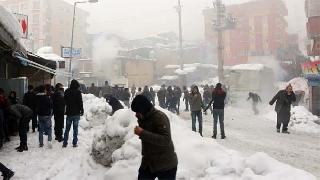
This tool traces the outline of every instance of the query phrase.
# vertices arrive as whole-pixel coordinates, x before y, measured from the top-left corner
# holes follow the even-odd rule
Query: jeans
[[[38,116],[39,124],[39,129],[38,127],[39,133],[39,144],[42,145],[43,145],[43,134],[46,133],[44,134],[48,135],[48,141],[51,141],[52,139],[52,125],[51,116]]]
[[[55,137],[59,139],[63,139],[62,138],[64,123],[64,114],[63,112],[61,113],[55,113],[54,116],[54,123],[55,121],[54,129]]]
[[[188,99],[185,99],[185,108],[186,106],[185,110],[188,111],[189,109],[189,103]]]
[[[196,118],[198,117],[199,128],[199,132],[201,136],[202,134],[202,114],[201,110],[197,111],[193,111],[191,112],[192,124],[192,131],[195,131],[196,133]]]
[[[213,109],[213,116],[214,122],[213,126],[214,124],[213,135],[216,136],[217,134],[217,125],[219,119],[220,129],[221,136],[225,136],[224,127],[224,109]]]
[[[174,168],[166,171],[161,172],[157,172],[151,173],[149,169],[150,168],[144,169],[140,167],[139,170],[138,180],[155,180],[153,179],[158,178],[158,180],[174,180],[176,179],[176,175],[177,167]]]
[[[67,116],[66,121],[66,127],[64,135],[64,140],[63,145],[67,146],[66,145],[68,144],[69,132],[71,128],[71,124],[73,124],[73,140],[72,144],[75,145],[77,145],[78,140],[77,135],[78,137],[78,128],[80,119],[80,115],[77,115],[73,116]]]

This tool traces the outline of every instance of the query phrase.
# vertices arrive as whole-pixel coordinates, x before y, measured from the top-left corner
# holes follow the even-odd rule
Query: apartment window
[[[32,20],[33,24],[39,24],[40,20],[40,18],[39,14],[34,14],[33,17],[33,22]]]
[[[40,9],[40,1],[33,1],[33,9]]]

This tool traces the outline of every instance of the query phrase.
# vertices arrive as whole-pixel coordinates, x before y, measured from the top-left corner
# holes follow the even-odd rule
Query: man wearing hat
[[[141,139],[142,145],[142,161],[139,170],[138,180],[153,179],[157,178],[160,180],[174,180],[176,176],[177,166],[178,163],[177,156],[174,150],[174,146],[171,138],[170,123],[168,117],[162,112],[154,108],[152,104],[146,97],[141,95],[137,95],[132,102],[131,107],[132,111],[136,112],[136,116],[138,119],[138,124],[140,125],[135,127],[134,132]]]

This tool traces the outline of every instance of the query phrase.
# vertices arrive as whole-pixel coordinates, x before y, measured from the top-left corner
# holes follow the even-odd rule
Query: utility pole
[[[182,15],[181,17],[182,8],[180,0],[178,0],[178,4],[176,8],[178,14],[179,20],[179,53],[180,67],[182,71],[183,69],[183,54],[182,39]]]
[[[236,18],[233,18],[231,14],[226,15],[225,6],[226,5],[222,4],[221,0],[215,0],[217,1],[213,4],[216,10],[216,20],[214,20],[213,24],[214,28],[217,32],[217,36],[218,44],[217,48],[218,52],[218,76],[219,82],[223,83],[224,81],[224,68],[223,70],[224,62],[224,46],[223,35],[225,30],[234,28],[236,24],[235,19]]]

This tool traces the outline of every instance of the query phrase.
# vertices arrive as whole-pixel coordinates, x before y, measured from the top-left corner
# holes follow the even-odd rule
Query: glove
[[[83,116],[84,114],[83,110],[80,110],[80,116]]]

